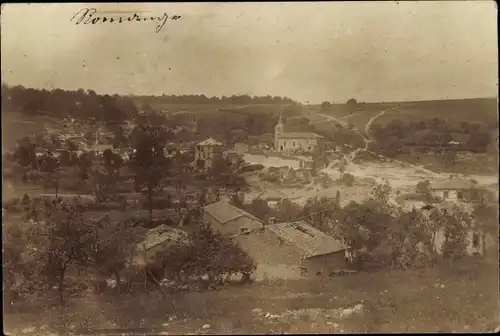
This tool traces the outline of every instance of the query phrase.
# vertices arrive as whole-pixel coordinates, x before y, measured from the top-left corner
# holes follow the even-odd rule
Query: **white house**
[[[434,197],[439,197],[445,200],[460,200],[464,198],[465,192],[475,186],[472,181],[459,177],[457,177],[442,181],[431,182],[431,192]]]
[[[212,165],[214,160],[217,156],[221,156],[223,151],[223,144],[212,138],[210,138],[197,144],[195,148],[195,161],[202,160],[204,169],[209,169]]]
[[[279,152],[311,152],[318,148],[323,148],[324,144],[324,138],[317,134],[309,132],[285,132],[284,125],[281,114],[280,113],[279,121],[275,128],[275,150]]]

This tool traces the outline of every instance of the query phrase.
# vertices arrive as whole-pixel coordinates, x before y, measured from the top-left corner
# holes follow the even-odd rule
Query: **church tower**
[[[275,127],[275,149],[276,151],[280,151],[279,148],[279,138],[283,135],[284,131],[284,126],[282,117],[282,113],[280,112],[278,124]]]

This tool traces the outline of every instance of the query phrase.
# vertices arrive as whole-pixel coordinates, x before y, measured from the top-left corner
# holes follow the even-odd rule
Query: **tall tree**
[[[166,139],[161,129],[149,127],[144,127],[142,133],[138,138],[136,150],[132,160],[132,165],[135,175],[135,182],[136,190],[144,194],[148,200],[149,222],[152,223],[153,197],[163,190],[162,180],[168,175],[170,167],[169,161],[165,155]]]

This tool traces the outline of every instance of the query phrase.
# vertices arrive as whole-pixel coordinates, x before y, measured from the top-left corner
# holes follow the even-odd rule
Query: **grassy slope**
[[[437,117],[446,119],[451,123],[458,123],[464,121],[477,121],[485,123],[489,125],[498,125],[497,104],[496,99],[464,99],[462,100],[449,100],[421,102],[413,102],[408,104],[409,106],[402,108],[386,114],[377,119],[375,123],[384,125],[394,119],[400,119],[407,122],[414,121],[414,122]]]
[[[433,269],[425,271],[402,271],[372,274],[367,273],[337,278],[322,282],[318,280],[285,282],[280,284],[257,284],[229,288],[218,291],[170,295],[166,302],[157,294],[151,293],[151,299],[144,294],[135,298],[124,296],[114,298],[103,296],[77,300],[63,312],[56,309],[30,313],[6,314],[5,319],[5,329],[14,331],[18,326],[43,324],[65,328],[72,323],[79,328],[113,328],[161,327],[163,323],[169,322],[167,329],[170,334],[196,332],[205,323],[211,324],[210,333],[323,332],[335,332],[321,317],[315,320],[304,318],[288,322],[284,321],[272,324],[266,319],[252,316],[251,309],[260,308],[266,312],[277,313],[302,308],[334,308],[351,306],[362,301],[365,306],[365,315],[337,321],[344,332],[411,332],[492,331],[498,327],[498,263],[492,263],[487,265],[457,266],[452,269]],[[298,297],[297,293],[308,293],[310,297]],[[171,315],[177,315],[178,321],[169,321]]]
[[[3,150],[10,150],[14,149],[17,141],[22,138],[34,134],[39,134],[43,133],[46,127],[58,128],[61,127],[61,121],[50,117],[40,115],[34,116],[29,116],[21,113],[13,112],[6,112],[2,111],[2,142]]]

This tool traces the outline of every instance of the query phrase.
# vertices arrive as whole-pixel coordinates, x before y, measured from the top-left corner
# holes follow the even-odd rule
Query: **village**
[[[320,230],[313,213],[305,213],[300,218],[290,210],[287,217],[276,218],[270,213],[278,213],[291,204],[297,208],[315,200],[338,198],[339,206],[346,206],[352,201],[362,202],[375,186],[389,181],[355,174],[359,165],[351,163],[353,150],[345,146],[326,151],[323,136],[308,132],[286,132],[284,119],[280,112],[274,135],[274,144],[264,143],[254,146],[243,143],[225,144],[211,137],[200,142],[174,140],[177,132],[197,132],[192,124],[168,130],[174,136],[163,149],[166,158],[182,157],[187,174],[193,174],[191,178],[182,177],[163,187],[163,191],[155,195],[159,203],[148,212],[146,195],[133,188],[133,173],[128,164],[137,150],[130,148],[116,148],[116,136],[129,137],[137,126],[129,122],[122,125],[122,130],[117,134],[105,130],[104,126],[82,125],[73,119],[64,120],[64,128],[46,132],[45,136],[33,136],[32,141],[36,143],[35,158],[58,161],[57,176],[54,181],[54,172],[25,171],[25,180],[33,182],[33,177],[45,174],[45,180],[52,183],[49,188],[55,189],[55,193],[43,192],[38,195],[43,199],[60,198],[70,200],[76,198],[88,205],[87,217],[96,222],[107,220],[118,222],[135,220],[149,229],[142,241],[147,241],[147,261],[141,261],[145,265],[154,259],[156,253],[169,247],[187,234],[182,228],[190,222],[204,222],[216,231],[236,239],[238,245],[258,263],[253,279],[299,279],[305,276],[332,275],[354,272],[353,261],[354,249],[346,244],[346,240],[337,238]],[[492,193],[469,178],[443,176],[426,180],[423,175],[416,183],[407,177],[405,186],[398,185],[389,192],[388,201],[395,206],[410,211],[429,212],[429,202],[425,200],[426,192],[436,206],[449,207],[457,205],[471,213],[473,208],[468,193],[478,190],[492,198]],[[105,162],[110,153],[119,158],[120,164],[115,169],[120,178],[114,190],[87,193],[80,188],[70,193],[64,192],[64,179],[70,179],[76,171],[68,168],[65,174],[63,166],[77,166],[89,156],[97,164]],[[493,233],[480,226],[471,225],[466,236],[466,255],[484,255],[488,249],[494,248]],[[433,237],[433,252],[440,253],[445,240],[443,228]],[[260,214],[244,211],[262,201],[269,210]],[[15,201],[4,206],[4,220],[11,219],[10,208],[15,208]],[[142,242],[137,245],[142,256]],[[34,198],[27,192],[23,198]],[[425,180],[427,190],[421,190]],[[226,174],[233,178],[220,178]]]
[[[488,2],[370,3],[331,3],[161,4],[93,4],[91,9],[78,4],[2,5],[2,200],[4,331],[10,335],[158,334],[165,335],[219,334],[492,332],[498,330],[498,200],[498,56],[495,8]],[[93,24],[100,20],[117,22],[123,11],[138,16],[175,18],[155,27],[159,20],[126,20],[121,24]],[[73,17],[90,9],[97,19],[82,25]],[[34,24],[20,24],[19,16]]]

